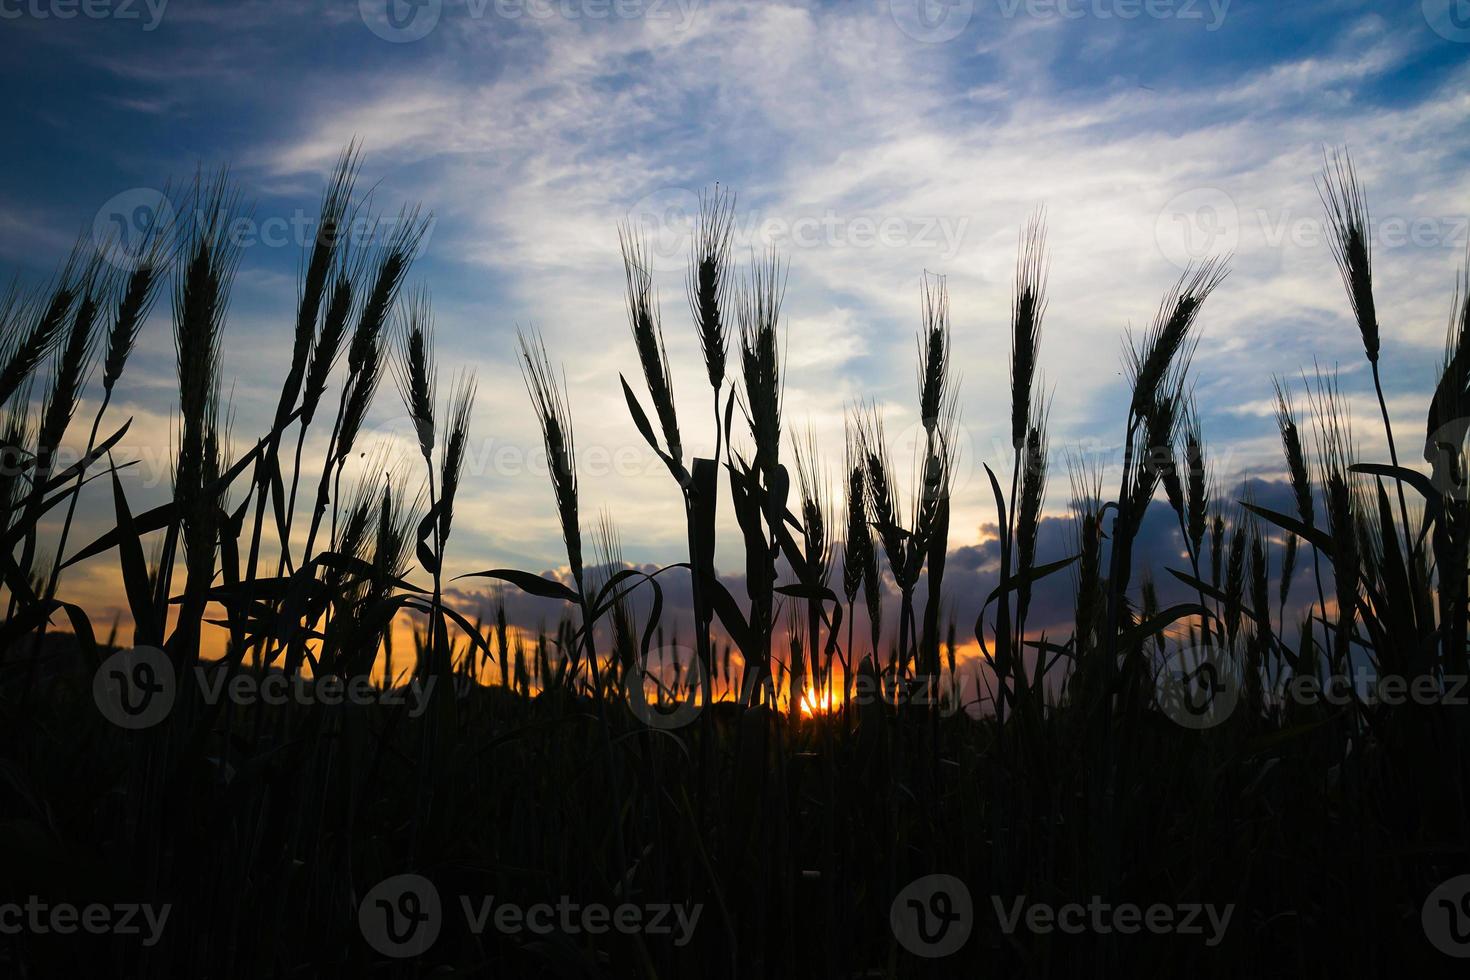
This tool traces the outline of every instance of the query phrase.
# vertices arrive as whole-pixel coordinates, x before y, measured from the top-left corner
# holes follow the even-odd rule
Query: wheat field
[[[581,491],[572,397],[552,338],[528,326],[517,335],[518,380],[446,372],[436,358],[433,298],[414,274],[427,219],[407,204],[366,247],[341,234],[365,202],[357,147],[342,152],[301,262],[295,320],[275,338],[291,355],[268,431],[233,432],[220,354],[240,252],[228,229],[243,203],[228,173],[202,174],[179,192],[181,222],[153,227],[120,259],[84,242],[47,283],[13,285],[0,304],[0,535],[0,719],[5,902],[137,903],[168,910],[154,931],[0,931],[0,964],[18,976],[260,976],[753,977],[1442,975],[1454,961],[1434,939],[1444,883],[1470,872],[1470,712],[1465,708],[1470,530],[1464,443],[1470,411],[1470,278],[1448,291],[1446,351],[1424,417],[1392,418],[1383,393],[1366,193],[1345,154],[1327,158],[1318,179],[1351,319],[1371,369],[1388,459],[1361,457],[1335,372],[1258,379],[1274,406],[1290,509],[1271,509],[1217,480],[1190,372],[1212,305],[1229,287],[1229,255],[1194,264],[1161,299],[1148,326],[1127,339],[1127,402],[1115,406],[1122,463],[1106,470],[1050,444],[1046,319],[1050,266],[1044,211],[1020,229],[1009,322],[1009,456],[984,465],[985,480],[957,489],[959,377],[945,280],[923,278],[914,398],[922,426],[913,467],[899,465],[878,404],[852,404],[844,446],[824,446],[783,417],[786,256],[731,248],[738,199],[725,187],[705,191],[679,303],[663,304],[642,227],[619,229],[629,332],[643,377],[618,377],[631,427],[660,461],[683,505],[685,547],[657,568],[626,563],[615,510],[588,514]],[[546,504],[566,545],[563,575],[499,568],[446,576],[478,389],[521,382],[548,459]],[[126,462],[114,457],[132,422],[112,404],[141,331],[159,302],[173,329],[178,395],[168,501],[143,510],[129,499]],[[992,506],[1000,576],[988,596],[955,596],[944,580],[956,492]],[[1195,910],[1204,928],[1016,928],[1026,905]],[[469,585],[555,602],[560,618],[540,626],[508,621],[505,607],[455,608]],[[113,577],[129,615],[109,625],[67,596],[80,571]],[[413,448],[389,458],[364,429],[371,407],[398,400]],[[1133,554],[1147,513],[1177,528],[1179,562]],[[1063,633],[1035,625],[1033,593],[1064,589],[1072,614]],[[1068,553],[1039,552],[1039,527],[1050,505],[1070,515]],[[673,364],[663,334],[693,328],[703,363]],[[708,417],[679,418],[674,384],[707,387]],[[108,531],[87,541],[73,527],[81,499],[109,513]],[[665,588],[688,588],[693,621],[663,615]],[[72,463],[59,450],[83,432],[86,450]],[[717,570],[717,540],[742,562]]]

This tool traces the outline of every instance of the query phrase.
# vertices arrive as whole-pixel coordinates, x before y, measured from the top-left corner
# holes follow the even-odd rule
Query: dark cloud
[[[1135,543],[1129,594],[1136,603],[1144,580],[1153,581],[1162,605],[1197,600],[1195,592],[1167,572],[1170,568],[1189,573],[1190,565],[1175,515],[1161,496],[1149,508]],[[955,621],[960,644],[973,640],[973,626],[985,598],[999,581],[1000,551],[995,525],[985,525],[981,543],[954,548],[948,555],[944,580],[943,622]],[[450,589],[450,601],[472,618],[477,614],[490,622],[497,603],[504,601],[508,622],[527,630],[554,629],[561,618],[575,613],[567,603],[527,595],[512,586]],[[1037,583],[1033,591],[1027,630],[1062,639],[1070,635],[1074,604],[1073,569],[1064,569]],[[683,568],[671,568],[656,576],[662,595],[662,622],[671,643],[676,635],[687,645],[694,620],[689,574]],[[1245,492],[1260,506],[1289,513],[1294,509],[1289,486],[1282,481],[1252,480],[1232,493],[1223,493],[1220,502],[1228,519],[1238,512],[1237,501]],[[1037,562],[1044,564],[1074,555],[1076,532],[1070,516],[1043,517],[1038,530]],[[897,627],[899,596],[885,569],[884,637],[893,637]],[[749,612],[744,575],[722,573],[719,578],[744,611]],[[645,584],[630,594],[634,610],[641,623],[651,613],[653,591]],[[1282,548],[1275,542],[1269,549],[1272,596],[1276,594]],[[1307,557],[1298,559],[1295,597],[1305,601]],[[860,594],[854,627],[857,637],[869,636],[869,625]],[[830,578],[834,591],[840,590],[842,575],[840,548]],[[916,609],[921,611],[927,601],[927,581],[921,579],[915,594]],[[589,580],[606,580],[606,568],[589,569]],[[1204,576],[1209,577],[1208,535],[1201,564]],[[568,576],[544,569],[541,574],[571,584]],[[650,576],[659,571],[657,566],[643,565],[637,569]],[[1272,527],[1262,525],[1268,539],[1281,540]],[[781,582],[793,581],[788,569],[783,568]],[[783,635],[784,620],[778,620],[777,637]]]

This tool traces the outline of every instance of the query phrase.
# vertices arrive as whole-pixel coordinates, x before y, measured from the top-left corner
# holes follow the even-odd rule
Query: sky
[[[713,450],[712,407],[683,288],[691,220],[700,192],[718,182],[737,194],[737,260],[773,245],[790,264],[784,311],[786,426],[815,433],[838,487],[844,413],[862,398],[881,406],[900,461],[918,428],[914,362],[923,274],[947,277],[961,395],[961,449],[950,544],[980,570],[995,519],[981,463],[1008,468],[1008,320],[1018,240],[1030,214],[1046,209],[1050,289],[1039,363],[1051,401],[1053,551],[1065,548],[1066,453],[1111,454],[1121,442],[1126,404],[1123,351],[1189,261],[1231,253],[1231,273],[1202,313],[1193,387],[1221,487],[1280,475],[1270,376],[1338,366],[1365,458],[1384,454],[1366,361],[1326,239],[1316,185],[1325,149],[1347,146],[1366,188],[1372,214],[1386,394],[1412,456],[1436,370],[1470,218],[1470,4],[1220,0],[920,0],[749,4],[696,0],[354,0],[320,3],[109,0],[0,0],[0,125],[8,135],[0,194],[0,267],[40,283],[78,240],[124,228],[204,170],[228,166],[252,213],[226,328],[223,376],[238,447],[262,431],[286,367],[303,243],[333,163],[350,140],[360,141],[365,207],[388,218],[415,204],[432,218],[411,282],[432,291],[442,385],[464,370],[478,377],[469,471],[457,502],[449,572],[504,566],[552,572],[565,564],[537,429],[515,359],[516,328],[538,327],[566,376],[581,462],[584,524],[605,508],[616,520],[629,561],[663,565],[685,557],[678,491],[629,420],[617,375],[642,389],[624,304],[616,228],[628,220],[649,236],[685,442],[693,454]],[[167,492],[174,372],[168,301],[157,304],[108,418],[134,421],[125,448],[142,462],[127,475],[136,510]],[[407,450],[407,429],[392,385],[382,387],[370,436]],[[121,606],[104,561],[69,570],[66,589]],[[723,572],[739,569],[736,527],[726,513],[718,557]],[[99,489],[82,504],[83,527],[102,530],[111,504]],[[958,577],[952,605],[972,616],[980,601]],[[306,459],[322,456],[327,432],[312,432]]]

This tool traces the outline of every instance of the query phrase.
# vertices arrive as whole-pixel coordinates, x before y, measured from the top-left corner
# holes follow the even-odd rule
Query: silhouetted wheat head
[[[470,868],[498,893],[577,881],[606,899],[686,890],[719,914],[683,953],[651,941],[573,944],[608,975],[770,975],[773,963],[823,976],[904,972],[892,940],[841,931],[842,920],[882,922],[906,879],[957,867],[999,894],[1116,894],[1137,883],[1172,881],[1257,903],[1258,918],[1286,931],[1301,917],[1366,921],[1268,870],[1291,864],[1333,868],[1333,886],[1397,924],[1422,878],[1445,879],[1463,849],[1464,726],[1442,705],[1298,704],[1290,683],[1368,664],[1377,675],[1443,686],[1466,667],[1470,548],[1465,448],[1470,416],[1470,261],[1457,279],[1443,356],[1425,418],[1424,473],[1397,465],[1382,384],[1367,205],[1350,161],[1333,154],[1322,182],[1333,247],[1374,379],[1392,464],[1362,459],[1336,371],[1304,378],[1306,419],[1288,382],[1272,378],[1282,506],[1213,451],[1192,377],[1206,302],[1226,278],[1224,257],[1185,270],[1124,356],[1122,453],[1066,454],[1070,499],[1051,503],[1052,451],[1076,422],[1055,407],[1041,369],[1049,271],[1044,211],[1021,226],[1008,323],[953,307],[944,276],[921,278],[915,386],[900,405],[866,399],[847,411],[841,460],[808,426],[783,450],[785,261],[767,251],[739,275],[731,264],[735,196],[718,186],[703,196],[683,285],[715,407],[715,451],[694,450],[696,426],[680,427],[653,266],[637,229],[618,229],[630,330],[653,411],[624,383],[632,425],[678,480],[688,551],[667,566],[628,561],[611,511],[598,514],[587,558],[567,378],[537,330],[518,331],[516,355],[545,451],[566,572],[492,569],[456,577],[496,580],[485,594],[454,583],[447,544],[478,498],[470,438],[478,385],[469,370],[438,378],[435,323],[427,288],[406,288],[428,225],[412,207],[373,227],[374,246],[345,235],[363,208],[355,143],[332,166],[281,335],[285,373],[266,430],[233,452],[220,353],[241,249],[229,229],[244,209],[227,173],[200,174],[176,225],[153,228],[120,268],[80,244],[48,283],[0,294],[0,585],[9,595],[0,637],[0,718],[25,806],[59,841],[90,833],[125,882],[175,896],[186,921],[144,965],[168,976],[231,952],[240,975],[372,967],[355,907],[375,876]],[[180,704],[153,736],[102,738],[90,712],[71,736],[65,699],[90,689],[58,671],[46,634],[64,615],[90,668],[118,650],[57,587],[62,568],[114,562],[135,644],[164,646],[178,668],[218,655],[220,677],[450,681],[423,716],[400,707],[207,702],[189,670],[175,670]],[[161,291],[169,290],[178,394],[172,493],[145,508],[129,498],[112,398]],[[1009,347],[1009,409],[993,421],[1013,479],[985,459],[978,491],[966,481],[956,328]],[[1211,728],[1187,732],[1162,687],[1176,655],[1239,682],[1240,705]],[[990,932],[950,962],[967,970],[1012,960],[1119,972],[1107,942],[1073,947]],[[423,965],[476,967],[489,950],[526,976],[545,971],[541,946],[444,934]],[[413,447],[369,438],[383,375],[392,374]],[[79,463],[58,462],[98,364],[103,394]],[[1236,841],[1262,855],[1264,885],[1237,860],[1197,862],[1200,840]],[[917,418],[913,457],[896,468],[884,420]],[[102,532],[78,549],[66,538],[84,495]],[[1175,976],[1199,971],[1199,960],[1168,945],[1153,968]],[[697,725],[668,720],[700,687],[705,688]],[[58,773],[100,793],[96,807],[57,789]],[[307,519],[294,510],[302,474],[319,479]],[[1061,544],[1047,531],[1064,503],[1071,518]],[[654,716],[631,694],[654,679]],[[959,615],[975,615],[974,644],[958,636]],[[669,652],[688,640],[691,614],[697,661]],[[980,531],[951,535],[981,504]],[[54,733],[64,753],[25,735]],[[739,533],[715,540],[732,511]],[[264,953],[240,936],[272,935]]]

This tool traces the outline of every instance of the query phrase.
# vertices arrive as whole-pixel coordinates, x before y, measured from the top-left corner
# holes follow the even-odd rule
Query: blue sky
[[[1184,261],[1233,250],[1233,273],[1204,311],[1195,390],[1222,481],[1278,473],[1269,375],[1340,363],[1366,456],[1380,447],[1361,348],[1325,241],[1314,180],[1325,147],[1348,145],[1369,191],[1389,402],[1405,432],[1420,433],[1470,212],[1470,4],[1168,0],[905,0],[820,4],[735,4],[702,0],[366,0],[311,4],[0,0],[6,178],[0,185],[0,264],[39,280],[84,232],[206,167],[230,164],[264,239],[245,248],[225,346],[225,377],[240,441],[259,431],[286,361],[300,251],[286,227],[314,211],[334,158],[353,137],[363,142],[363,182],[378,213],[419,202],[435,219],[413,278],[433,289],[442,370],[473,369],[481,381],[473,428],[485,464],[460,494],[452,566],[553,568],[562,562],[550,493],[534,459],[540,445],[512,353],[516,325],[537,325],[565,367],[584,465],[584,512],[613,511],[631,560],[677,561],[683,533],[672,483],[644,448],[623,407],[616,375],[638,373],[624,313],[615,226],[631,216],[650,231],[686,442],[709,452],[711,412],[681,284],[690,202],[716,179],[738,192],[740,246],[774,244],[788,257],[786,418],[791,428],[811,426],[839,466],[843,409],[858,397],[878,400],[899,440],[916,425],[913,359],[923,272],[948,275],[968,460],[956,501],[953,546],[979,545],[988,513],[978,463],[1005,461],[1007,313],[1019,229],[1036,206],[1048,209],[1051,297],[1040,360],[1052,401],[1053,513],[1065,507],[1065,450],[1110,448],[1121,437],[1123,333],[1143,328]],[[138,453],[167,456],[172,364],[167,302],[160,304],[118,392],[117,419],[134,416]],[[383,387],[375,430],[401,439],[395,392]]]

